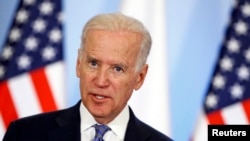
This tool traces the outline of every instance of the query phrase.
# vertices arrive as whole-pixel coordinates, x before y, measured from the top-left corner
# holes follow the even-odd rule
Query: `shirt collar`
[[[120,139],[124,139],[127,126],[129,119],[129,108],[127,104],[122,111],[114,120],[107,124],[112,130]],[[85,106],[81,102],[80,109],[81,127],[81,132],[84,131],[85,131],[92,127],[92,125],[96,124],[97,123],[94,118],[89,112]]]

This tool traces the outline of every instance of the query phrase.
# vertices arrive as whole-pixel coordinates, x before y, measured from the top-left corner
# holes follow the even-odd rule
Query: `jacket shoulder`
[[[54,130],[60,128],[60,126],[69,125],[75,124],[75,122],[78,122],[79,116],[79,109],[78,104],[74,106],[66,109],[64,109],[43,113],[21,118],[13,121],[10,123],[4,136],[3,141],[9,141],[9,140],[13,141],[19,139],[23,139],[25,140],[31,138],[38,138],[42,140],[44,140],[45,134],[49,131]]]
[[[154,140],[161,141],[173,141],[170,137],[164,134],[158,130],[157,130],[151,126],[147,124],[140,120],[139,119],[138,124],[142,129],[143,129],[145,134],[150,134],[151,136],[149,137],[150,141],[156,141]]]
[[[170,137],[164,134],[158,130],[154,128],[148,124],[142,121],[135,116],[131,108],[130,111],[130,119],[128,125],[126,136],[126,141],[138,140],[157,141],[174,141]]]

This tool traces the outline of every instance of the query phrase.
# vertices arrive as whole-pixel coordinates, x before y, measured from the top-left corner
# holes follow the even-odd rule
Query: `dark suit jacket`
[[[80,115],[79,111],[80,101],[76,105],[70,108],[63,110],[42,114],[36,115],[29,117],[23,118],[15,121],[10,124],[4,137],[3,141],[80,141]],[[168,137],[149,126],[144,123],[137,118],[135,116],[130,108],[130,117],[125,136],[125,141],[170,141],[172,140]]]

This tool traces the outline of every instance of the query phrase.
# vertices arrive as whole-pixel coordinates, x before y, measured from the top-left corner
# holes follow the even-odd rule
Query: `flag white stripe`
[[[50,87],[54,98],[54,100],[59,110],[60,109],[65,108],[66,103],[64,98],[66,94],[65,78],[64,65],[63,61],[62,61],[51,64],[45,67],[45,71],[48,81]]]
[[[9,80],[8,81],[8,86],[12,97],[15,105],[16,111],[19,117],[22,117],[31,115],[42,112],[36,93],[33,86],[31,78],[29,74],[25,73],[25,74],[20,75]]]
[[[222,110],[222,116],[224,120],[225,124],[248,124],[248,122],[243,106],[242,108],[242,104],[240,103],[241,102],[234,104],[227,107]]]
[[[237,103],[235,104],[222,109],[221,113],[222,117],[225,123],[225,124],[229,125],[230,124],[248,124],[247,118],[243,107],[241,103]],[[194,133],[195,133],[192,137],[193,140],[191,141],[207,141],[208,134],[207,136],[208,131],[208,127],[207,127],[209,123],[208,122],[206,117],[203,113],[198,119],[199,119],[196,125],[196,127]]]
[[[0,115],[0,140],[2,141],[3,135],[4,137],[5,131],[6,131],[4,127],[5,127],[3,122],[2,115]]]
[[[202,111],[202,114],[199,116],[198,121],[196,125],[195,131],[194,131],[195,133],[193,137],[192,135],[192,141],[207,141],[208,139],[208,134],[207,136],[208,130],[208,122],[206,118],[206,117]]]
[[[150,0],[146,1],[142,0],[124,0],[121,4],[121,12],[125,14],[136,18],[143,22],[143,23],[149,30],[152,36],[153,44],[151,52],[148,59],[149,69],[144,84],[141,89],[135,92],[129,102],[138,117],[155,128],[166,134],[171,136],[170,125],[169,107],[168,86],[168,76],[167,64],[168,66],[166,39],[167,41],[166,30],[166,26],[165,5],[164,0]]]

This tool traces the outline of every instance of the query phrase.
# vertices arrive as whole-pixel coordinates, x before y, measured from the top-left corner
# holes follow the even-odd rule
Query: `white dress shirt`
[[[114,120],[107,124],[111,129],[105,133],[103,138],[104,140],[105,141],[123,141],[124,139],[127,126],[129,119],[129,109],[127,104],[124,109],[122,111]],[[81,141],[92,141],[95,135],[95,128],[91,126],[95,125],[93,124],[98,124],[93,117],[82,103],[81,102],[80,108],[80,112],[81,126],[80,124],[81,132]]]

